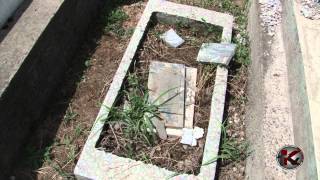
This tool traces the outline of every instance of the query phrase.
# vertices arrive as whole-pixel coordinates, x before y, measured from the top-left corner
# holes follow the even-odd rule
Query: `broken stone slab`
[[[167,133],[165,127],[165,122],[163,120],[159,120],[159,119],[155,117],[156,118],[152,118],[152,123],[156,129],[157,133],[159,137],[160,138],[164,140],[168,139],[167,138]]]
[[[159,106],[160,116],[165,122],[166,127],[183,128],[184,122],[184,107],[185,101],[184,97],[185,85],[185,66],[182,64],[177,64],[152,61],[150,64],[148,84],[149,94],[149,98],[150,102],[154,103]]]
[[[204,133],[204,129],[199,127],[195,127],[194,129],[188,128],[183,128],[182,131],[182,137],[180,143],[188,145],[195,146],[197,145],[197,139],[199,139],[203,137]]]
[[[185,103],[185,116],[184,127],[187,128],[193,128],[194,112],[195,102],[196,88],[197,70],[196,68],[186,67],[186,84]]]
[[[197,61],[203,63],[213,63],[222,64],[227,66],[231,60],[235,53],[236,47],[236,45],[231,43],[203,43],[201,47],[197,57]]]
[[[181,137],[183,133],[182,130],[182,129],[167,128],[166,127],[166,131],[167,135],[172,136],[177,136]]]
[[[185,41],[172,29],[169,30],[160,36],[160,37],[167,45],[171,47],[176,48],[183,44]]]

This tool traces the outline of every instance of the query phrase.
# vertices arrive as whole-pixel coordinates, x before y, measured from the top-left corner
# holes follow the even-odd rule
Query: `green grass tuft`
[[[118,8],[114,10],[113,10],[104,17],[104,21],[105,27],[104,31],[106,32],[110,32],[115,34],[120,37],[125,35],[126,34],[126,30],[122,27],[123,22],[129,18],[129,17],[122,9]]]

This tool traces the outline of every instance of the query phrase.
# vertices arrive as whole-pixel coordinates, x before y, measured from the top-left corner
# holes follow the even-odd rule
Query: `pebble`
[[[302,0],[301,2],[301,6],[300,11],[303,16],[309,19],[315,20],[320,19],[320,5],[319,0]]]
[[[281,18],[282,6],[280,0],[259,0],[260,7],[261,9],[261,13],[260,17],[262,21],[261,25],[264,27],[269,36],[274,36],[275,28],[281,22]]]
[[[121,129],[120,128],[120,124],[119,123],[115,123],[114,125],[114,129],[117,130]]]

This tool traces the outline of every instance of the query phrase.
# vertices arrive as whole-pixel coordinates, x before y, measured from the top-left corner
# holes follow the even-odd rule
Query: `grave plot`
[[[194,127],[202,128],[206,135],[209,121],[211,101],[214,85],[216,66],[208,63],[204,64],[200,62],[196,61],[202,44],[209,42],[220,42],[222,32],[222,28],[208,25],[198,22],[199,25],[208,26],[210,30],[185,24],[183,24],[179,21],[169,24],[153,20],[136,56],[133,61],[133,65],[132,69],[129,73],[118,98],[117,105],[112,108],[109,117],[99,120],[107,122],[105,126],[97,146],[101,149],[119,156],[133,159],[156,165],[177,172],[195,174],[199,173],[201,165],[204,146],[206,137],[202,137],[195,141],[193,146],[181,143],[181,137],[183,133],[183,128],[192,130]],[[184,41],[179,47],[175,48],[168,45],[165,41],[163,35],[169,30],[174,30]],[[133,131],[134,126],[147,129],[135,131],[136,134],[130,135],[127,131]],[[152,122],[155,127],[153,128],[155,132],[148,132],[149,122]],[[150,119],[146,118],[148,112],[152,116]],[[145,142],[145,137],[149,138]]]
[[[206,96],[210,96],[210,101],[206,103],[209,117],[207,120],[207,124],[203,127],[208,129],[205,136],[203,151],[203,158],[200,153],[189,153],[198,156],[198,164],[194,165],[197,169],[185,169],[185,162],[193,165],[191,161],[186,161],[185,156],[183,163],[164,167],[162,162],[158,163],[145,163],[149,160],[146,154],[139,155],[138,158],[132,157],[138,154],[144,146],[138,147],[138,149],[126,148],[130,153],[122,156],[114,152],[112,146],[119,147],[119,139],[116,135],[115,129],[121,129],[119,130],[129,135],[130,139],[122,138],[130,144],[140,143],[133,138],[141,139],[150,147],[162,141],[166,141],[170,142],[169,138],[161,140],[154,136],[154,126],[150,122],[154,116],[147,116],[158,114],[159,105],[152,103],[150,107],[150,100],[149,96],[144,96],[146,84],[150,79],[149,73],[142,73],[151,65],[143,58],[146,53],[143,48],[138,50],[138,45],[143,45],[142,41],[143,37],[147,37],[147,43],[149,34],[146,30],[149,28],[152,29],[151,23],[154,17],[159,21],[163,20],[170,24],[173,20],[170,16],[179,16],[173,21],[179,20],[180,22],[181,17],[188,19],[187,23],[192,23],[192,21],[205,22],[205,24],[215,25],[222,28],[221,38],[221,42],[229,43],[231,40],[233,17],[229,15],[194,7],[177,4],[165,1],[149,1],[144,13],[139,22],[121,62],[101,108],[96,121],[91,132],[75,169],[75,176],[82,178],[98,179],[113,178],[141,178],[141,172],[148,179],[154,179],[170,177],[179,172],[181,177],[185,177],[190,175],[184,173],[195,173],[200,169],[197,177],[202,178],[215,176],[216,159],[218,153],[224,107],[225,96],[227,83],[228,70],[223,66],[218,66],[215,68],[209,65],[202,65],[209,67],[208,80],[214,80],[213,87],[212,96],[207,92]],[[132,127],[132,121],[123,121],[119,123],[119,119],[126,119],[128,113],[121,113],[131,109],[131,115],[138,116],[143,116],[141,121],[147,119],[151,119],[146,124],[136,127]],[[165,63],[178,64],[184,66],[186,71],[186,67],[197,68],[197,75],[203,75],[202,68],[194,67],[186,61],[172,61],[176,59],[170,57]],[[160,58],[154,59],[147,58],[148,61],[152,61],[164,62],[160,52]],[[109,140],[104,142],[114,142],[115,144],[108,145],[103,143],[103,139],[108,136],[109,133]],[[193,62],[199,64],[195,59],[200,48],[200,43],[197,50],[194,54]],[[198,133],[192,132],[194,139],[202,139],[196,135]],[[193,55],[187,54],[193,50],[187,50],[183,54],[191,57]],[[170,150],[177,146],[180,142],[170,145]],[[164,125],[169,120],[161,117],[160,120],[165,120]],[[171,167],[182,167],[180,171]],[[184,154],[186,148],[182,145],[182,151]],[[149,80],[140,82],[139,80],[147,78]],[[107,147],[111,148],[109,152],[105,152]],[[141,104],[134,108],[135,103]],[[183,106],[182,113],[187,109]],[[181,122],[174,125],[179,125],[181,130]],[[200,113],[195,113],[195,119]],[[189,88],[184,88],[183,93],[188,94],[184,91]],[[131,100],[137,101],[132,104]],[[168,126],[167,128],[178,128]],[[139,94],[140,98],[135,98]],[[195,125],[193,129],[198,129]],[[210,74],[214,79],[209,76]]]

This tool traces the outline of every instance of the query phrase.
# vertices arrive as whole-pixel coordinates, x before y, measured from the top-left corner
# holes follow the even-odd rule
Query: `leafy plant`
[[[123,90],[124,97],[129,101],[125,107],[106,107],[109,112],[108,117],[102,116],[101,120],[105,121],[109,123],[121,122],[124,126],[123,130],[126,137],[134,140],[140,140],[144,141],[147,145],[153,145],[156,137],[154,130],[153,132],[154,127],[151,120],[154,118],[159,118],[159,108],[164,104],[171,100],[173,97],[160,104],[158,101],[161,97],[173,89],[170,89],[162,94],[156,99],[151,103],[149,99],[149,94],[147,90],[143,89],[140,82],[135,74],[129,74],[127,79],[128,85],[128,90]],[[129,150],[132,147],[128,147]]]
[[[246,158],[250,153],[249,149],[249,145],[248,142],[237,142],[235,138],[231,137],[228,137],[226,130],[227,128],[228,127],[223,124],[221,125],[222,135],[221,139],[220,150],[219,155],[211,159],[203,164],[204,165],[208,165],[220,159],[223,161],[229,161],[227,160],[234,161],[239,161]]]

